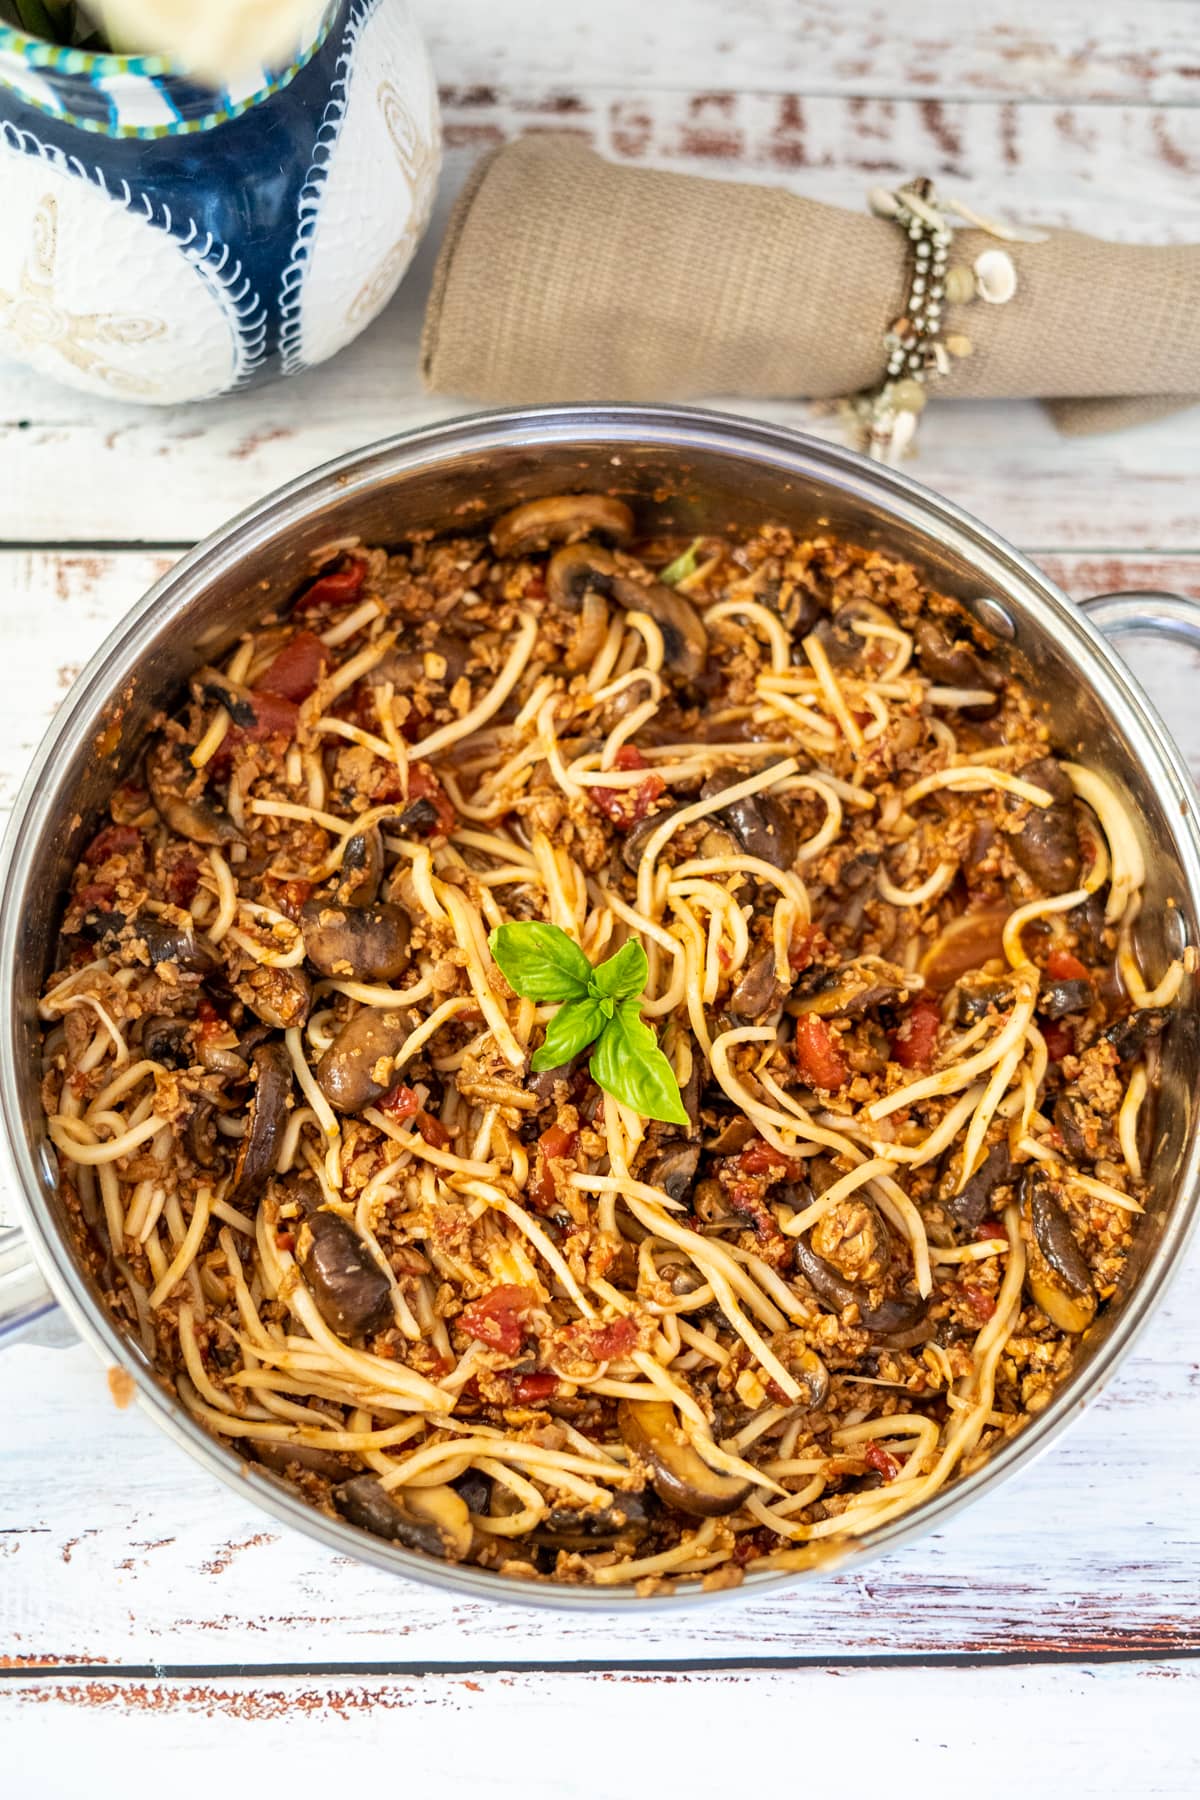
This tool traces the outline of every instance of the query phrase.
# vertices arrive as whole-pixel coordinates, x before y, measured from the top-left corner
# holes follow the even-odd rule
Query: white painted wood
[[[787,86],[811,94],[1076,100],[1195,102],[1200,9],[1193,0],[1144,0],[1137,7],[1080,0],[926,0],[917,8],[864,0],[666,0],[651,8],[636,0],[612,0],[600,7],[534,7],[525,0],[419,0],[416,7],[440,80],[458,89],[509,84],[570,95],[580,87],[711,89],[748,93]]]
[[[53,1680],[22,1682],[0,1698],[6,1764],[19,1774],[21,1800],[122,1800],[164,1777],[180,1800],[221,1791],[252,1795],[296,1788],[304,1794],[417,1789],[450,1800],[625,1800],[636,1794],[719,1800],[746,1793],[886,1794],[893,1800],[964,1794],[978,1800],[1052,1796],[1069,1776],[1071,1800],[1096,1800],[1123,1793],[1145,1800],[1191,1800],[1200,1770],[1193,1727],[1200,1686],[1195,1663],[1164,1662],[1157,1665],[929,1671],[856,1670],[598,1675],[461,1673],[397,1678],[220,1677],[124,1682]]]

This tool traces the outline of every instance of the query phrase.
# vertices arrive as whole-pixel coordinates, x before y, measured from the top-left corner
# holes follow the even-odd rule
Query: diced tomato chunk
[[[538,1139],[539,1156],[536,1170],[530,1186],[530,1196],[535,1206],[544,1211],[553,1209],[557,1202],[557,1172],[554,1165],[574,1156],[578,1143],[578,1133],[553,1124]]]
[[[520,1348],[522,1339],[521,1317],[532,1305],[534,1297],[528,1289],[513,1285],[505,1285],[497,1288],[467,1306],[459,1316],[457,1323],[469,1335],[506,1355],[515,1355]]]
[[[1067,951],[1056,949],[1050,952],[1046,961],[1045,974],[1053,980],[1091,980],[1090,970],[1076,957]]]
[[[546,598],[547,588],[544,574],[540,571],[534,571],[526,581],[524,592],[526,598]]]
[[[932,1064],[941,1017],[939,1003],[931,996],[922,994],[918,996],[909,1012],[891,1039],[891,1049],[894,1060],[906,1069],[928,1069]]]
[[[796,1160],[788,1157],[761,1138],[753,1138],[735,1159],[740,1172],[749,1176],[783,1172],[794,1178],[799,1166]]]
[[[182,908],[189,908],[199,886],[200,870],[196,862],[187,856],[177,862],[165,877],[165,888],[172,903]]]
[[[623,1317],[602,1326],[580,1325],[572,1334],[573,1340],[597,1361],[611,1360],[627,1354],[636,1344],[638,1334],[636,1322],[631,1318]]]
[[[276,1234],[276,1245],[278,1249],[289,1253],[295,1250],[295,1236],[290,1230],[278,1230]]]
[[[808,968],[815,958],[831,948],[829,941],[819,926],[799,922],[793,927],[789,948],[789,966],[798,973]]]
[[[259,741],[272,736],[293,737],[298,723],[298,709],[295,702],[274,694],[255,690],[251,695],[255,716],[255,724],[241,729],[245,738],[250,741]]]
[[[254,690],[255,695],[266,693],[297,703],[307,698],[314,690],[320,681],[328,655],[326,647],[314,633],[305,630],[300,632],[287,643],[260,677]]]
[[[1008,1234],[1004,1226],[997,1221],[986,1220],[977,1227],[977,1238],[982,1239],[1007,1240]]]
[[[1062,1021],[1046,1021],[1041,1027],[1050,1062],[1059,1063],[1074,1050],[1074,1033],[1070,1026]]]
[[[421,1109],[420,1100],[413,1089],[399,1082],[382,1096],[377,1103],[380,1111],[397,1123],[401,1123],[415,1116]]]
[[[83,859],[90,867],[98,867],[114,855],[127,853],[142,844],[141,831],[130,825],[110,824],[101,830],[92,841],[84,853]]]
[[[985,1323],[995,1314],[996,1304],[994,1296],[973,1282],[964,1282],[961,1287],[961,1293],[975,1318],[981,1324]]]
[[[833,1092],[843,1087],[849,1078],[849,1069],[836,1036],[824,1020],[814,1015],[804,1015],[797,1022],[795,1034],[795,1052],[799,1073],[810,1086]]]
[[[115,898],[115,890],[111,885],[102,883],[92,883],[81,886],[75,894],[73,904],[85,912],[97,908],[110,908]]]
[[[452,1141],[451,1133],[441,1121],[422,1108],[415,1116],[418,1131],[426,1144],[439,1149],[447,1149]]]
[[[343,567],[319,576],[296,598],[292,613],[305,613],[325,605],[337,607],[346,606],[357,600],[364,585],[367,571],[366,561],[359,559],[350,559]]]
[[[890,1482],[900,1473],[900,1464],[876,1440],[870,1440],[865,1447],[864,1458],[869,1467],[881,1475],[885,1481]]]
[[[434,806],[438,816],[438,830],[448,836],[457,826],[457,815],[454,807],[442,785],[427,763],[415,762],[409,767],[409,802],[426,799]]]
[[[666,782],[659,776],[651,773],[644,782],[628,788],[593,787],[590,791],[591,799],[617,829],[627,831],[646,817],[652,805],[665,790]],[[647,765],[639,749],[634,744],[625,744],[618,750],[614,763],[615,768],[624,772],[644,769]]]
[[[547,1398],[556,1392],[559,1386],[558,1378],[548,1371],[534,1371],[529,1373],[517,1375],[512,1380],[512,1396],[515,1402],[532,1403]]]

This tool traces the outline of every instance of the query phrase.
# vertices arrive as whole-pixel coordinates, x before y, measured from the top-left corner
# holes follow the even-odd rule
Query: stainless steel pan
[[[80,676],[41,747],[18,801],[6,845],[0,916],[0,1099],[24,1239],[0,1239],[0,1336],[57,1301],[106,1363],[128,1369],[145,1410],[192,1455],[230,1486],[249,1487],[266,1510],[330,1547],[470,1596],[585,1609],[637,1609],[656,1604],[628,1593],[533,1588],[476,1569],[441,1565],[329,1519],[201,1429],[161,1385],[138,1347],[119,1333],[71,1252],[39,1106],[36,998],[52,958],[61,894],[107,792],[135,757],[148,717],[175,697],[192,667],[213,657],[273,601],[286,597],[319,545],[348,533],[386,544],[416,529],[458,530],[522,499],[570,488],[616,490],[634,499],[643,518],[685,530],[778,519],[800,529],[828,531],[911,560],[985,623],[1051,712],[1058,743],[1113,778],[1142,829],[1149,868],[1140,947],[1152,980],[1184,941],[1200,942],[1200,846],[1194,790],[1179,752],[1103,633],[1155,629],[1200,643],[1200,606],[1168,595],[1110,595],[1081,613],[1022,555],[967,515],[900,474],[787,430],[692,410],[549,408],[499,413],[403,435],[335,463],[263,500],[187,556],[129,615]],[[987,1464],[908,1516],[857,1541],[845,1561],[861,1561],[931,1528],[1039,1453],[1107,1379],[1161,1294],[1195,1220],[1200,1143],[1195,1108],[1200,1062],[1197,1010],[1190,994],[1166,1039],[1160,1097],[1161,1150],[1154,1159],[1154,1194],[1141,1230],[1127,1288],[1108,1307],[1071,1376],[1044,1413]],[[804,1577],[767,1573],[746,1581],[743,1597]],[[665,1604],[692,1604],[703,1596],[686,1594]]]

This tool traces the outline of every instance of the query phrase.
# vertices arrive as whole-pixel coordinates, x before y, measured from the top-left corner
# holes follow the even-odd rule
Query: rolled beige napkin
[[[518,139],[478,164],[456,206],[438,260],[422,341],[422,373],[429,389],[494,403],[672,400],[713,394],[831,399],[876,387],[886,364],[883,336],[906,302],[910,274],[904,233],[888,219],[831,207],[776,189],[615,166],[569,135],[537,134]],[[1005,243],[1018,279],[1010,302],[945,305],[944,336],[969,338],[970,352],[929,388],[937,396],[1048,399],[1063,430],[1105,430],[1157,416],[1200,396],[1200,245],[1133,247],[1057,230],[1036,244]],[[973,228],[954,232],[951,261],[968,266],[996,240]]]

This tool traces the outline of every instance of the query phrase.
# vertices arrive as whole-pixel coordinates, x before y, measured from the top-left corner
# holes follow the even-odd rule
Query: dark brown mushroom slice
[[[402,907],[385,901],[362,906],[347,906],[326,898],[313,898],[301,908],[301,925],[307,958],[324,976],[368,982],[387,981],[399,973],[407,963],[410,934],[410,917]]]
[[[311,979],[302,968],[282,968],[256,964],[233,979],[230,984],[231,990],[256,1017],[264,1028],[287,1030],[305,1024],[311,1011],[313,987]]]
[[[1097,1297],[1089,1267],[1050,1179],[1039,1169],[1029,1169],[1022,1181],[1021,1201],[1032,1226],[1033,1241],[1027,1248],[1026,1287],[1035,1305],[1057,1328],[1075,1336],[1087,1330],[1096,1315]]]
[[[437,808],[429,798],[421,797],[414,801],[400,813],[394,822],[394,826],[399,835],[427,839],[440,830],[440,818]]]
[[[824,1018],[845,1018],[858,1016],[879,1005],[896,1003],[905,999],[911,990],[912,978],[899,966],[875,959],[868,963],[851,962],[824,976],[820,986],[789,1003],[787,1010],[798,1015],[809,1014]]]
[[[617,1405],[617,1423],[623,1442],[648,1468],[654,1490],[667,1507],[692,1516],[711,1517],[732,1513],[742,1506],[752,1491],[751,1482],[712,1471],[692,1446],[679,1424],[675,1409],[667,1402],[622,1400]]]
[[[191,680],[192,692],[197,698],[214,706],[223,706],[235,726],[245,729],[253,728],[259,722],[252,695],[247,688],[233,681],[221,671],[210,665],[197,670]]]
[[[189,1157],[200,1168],[210,1171],[220,1166],[222,1159],[218,1135],[213,1122],[216,1103],[210,1096],[197,1096],[188,1116],[184,1131],[184,1143]]]
[[[374,1535],[442,1560],[462,1560],[461,1546],[455,1534],[433,1518],[421,1517],[384,1488],[376,1476],[362,1474],[342,1483],[333,1492],[335,1506],[350,1523]]]
[[[757,1127],[744,1113],[736,1113],[729,1117],[714,1136],[705,1142],[704,1149],[714,1155],[727,1156],[735,1154],[746,1146],[757,1135]]]
[[[1090,980],[1081,978],[1051,980],[1044,985],[1038,995],[1036,1009],[1038,1013],[1052,1020],[1057,1020],[1074,1013],[1086,1012],[1095,1000],[1095,989]]]
[[[656,812],[649,813],[632,828],[625,837],[621,852],[621,859],[627,869],[634,874],[638,872],[647,841],[658,826],[674,814],[682,810],[687,802],[680,802],[662,808]]]
[[[785,1332],[776,1335],[771,1341],[770,1347],[792,1376],[801,1391],[796,1403],[810,1413],[819,1410],[827,1399],[831,1383],[830,1373],[823,1359],[806,1344],[799,1333]]]
[[[887,612],[873,602],[863,599],[851,599],[843,604],[828,618],[823,618],[815,625],[815,633],[832,665],[837,668],[848,668],[863,658],[870,640],[864,634],[853,629],[855,623],[873,623],[893,628],[896,623]]]
[[[736,837],[744,852],[779,869],[791,869],[799,844],[797,829],[786,806],[767,794],[760,793],[735,799],[719,809],[719,815]],[[714,770],[701,787],[700,798],[707,801],[747,778],[733,768],[723,767]]]
[[[980,976],[966,978],[957,983],[952,991],[951,1007],[953,1023],[962,1026],[977,1023],[993,1012],[1004,1010],[1012,1001],[1012,982]]]
[[[480,1469],[470,1468],[451,1484],[472,1514],[483,1517],[488,1516],[492,1492],[492,1479]]]
[[[192,1024],[188,1019],[164,1014],[158,1014],[145,1017],[142,1026],[142,1052],[145,1057],[171,1069],[188,1068],[193,1061],[192,1046]]]
[[[1011,1153],[1007,1139],[1003,1139],[989,1149],[983,1161],[954,1195],[944,1202],[946,1212],[960,1225],[974,1230],[983,1220],[996,1190],[1011,1183],[1013,1173]]]
[[[801,1237],[795,1241],[795,1265],[820,1300],[839,1314],[850,1305],[856,1306],[863,1329],[888,1341],[888,1347],[897,1348],[924,1341],[930,1334],[926,1302],[918,1297],[901,1299],[888,1297],[873,1305],[866,1291],[845,1279]]]
[[[777,979],[775,950],[771,948],[754,958],[741,974],[728,999],[727,1010],[734,1018],[757,1019],[779,1006],[787,990]]]
[[[1159,1036],[1165,1029],[1170,1016],[1166,1009],[1143,1008],[1132,1012],[1109,1027],[1104,1035],[1122,1063],[1134,1062],[1142,1056],[1148,1044]]]
[[[352,1226],[342,1215],[321,1208],[305,1217],[296,1239],[296,1258],[315,1303],[326,1323],[341,1337],[355,1339],[383,1328],[393,1317],[390,1282]]]
[[[552,604],[567,612],[580,612],[589,593],[597,593],[628,610],[645,612],[655,620],[663,636],[665,670],[684,682],[694,682],[706,666],[708,635],[694,607],[681,595],[662,583],[641,584],[623,571],[615,556],[591,543],[575,543],[556,551],[546,568],[547,591]]]
[[[250,1444],[254,1459],[276,1474],[286,1477],[291,1476],[297,1471],[314,1474],[334,1483],[343,1482],[349,1472],[345,1459],[315,1446],[282,1442],[261,1441]]]
[[[195,746],[160,740],[147,753],[144,766],[147,784],[153,804],[167,826],[175,834],[202,845],[216,847],[241,841],[241,834],[230,816],[220,805],[205,794],[203,773],[194,769],[189,758]]]
[[[654,1157],[639,1170],[638,1179],[665,1192],[671,1199],[682,1202],[690,1195],[695,1182],[701,1153],[699,1144],[678,1137],[661,1143]]]
[[[472,648],[471,639],[444,627],[435,642],[426,649],[394,647],[369,671],[361,679],[363,686],[372,689],[390,685],[396,694],[411,694],[417,684],[428,682],[426,655],[433,654],[441,657],[446,665],[438,685],[450,689],[466,671]]]
[[[499,557],[524,556],[576,538],[593,535],[604,537],[618,545],[627,543],[634,533],[634,515],[626,503],[613,497],[595,494],[551,496],[523,503],[504,513],[493,524],[490,535],[492,547]]]
[[[293,1085],[293,1068],[285,1047],[274,1041],[256,1048],[252,1057],[252,1076],[254,1084],[249,1106],[246,1130],[239,1144],[229,1195],[232,1201],[258,1196],[273,1173],[283,1132],[286,1126]]]
[[[381,831],[377,824],[352,835],[345,843],[336,891],[338,905],[352,908],[370,905],[377,899],[384,868],[384,851]]]
[[[962,711],[970,717],[989,717],[998,709],[1000,692],[1004,684],[1004,674],[993,664],[982,657],[970,643],[962,638],[952,638],[944,622],[923,618],[917,622],[914,633],[917,652],[923,673],[934,683],[952,688],[990,691],[996,698],[964,707]]]
[[[532,1542],[546,1547],[581,1553],[599,1550],[627,1540],[631,1546],[645,1539],[651,1528],[652,1518],[645,1498],[638,1493],[616,1492],[607,1506],[600,1508],[573,1508],[562,1506],[554,1507],[529,1535]]]
[[[1053,1113],[1054,1124],[1060,1135],[1064,1148],[1073,1161],[1088,1164],[1095,1160],[1096,1150],[1089,1147],[1086,1132],[1087,1122],[1082,1113],[1082,1103],[1078,1098],[1062,1091],[1056,1098]]]
[[[356,1114],[382,1096],[393,1083],[393,1059],[414,1027],[409,1011],[362,1006],[342,1027],[317,1063],[316,1076],[320,1088],[336,1111]]]
[[[1054,757],[1047,756],[1029,763],[1018,772],[1022,780],[1051,794],[1052,804],[1047,807],[1027,803],[1027,812],[1019,832],[1008,839],[1013,856],[1020,866],[1047,894],[1059,894],[1078,886],[1081,861],[1074,806],[1074,791],[1069,778]]]
[[[197,937],[193,929],[168,922],[164,917],[137,917],[130,927],[129,942],[144,942],[150,965],[171,964],[188,973],[207,975],[214,973],[220,966],[219,959],[207,941]]]

